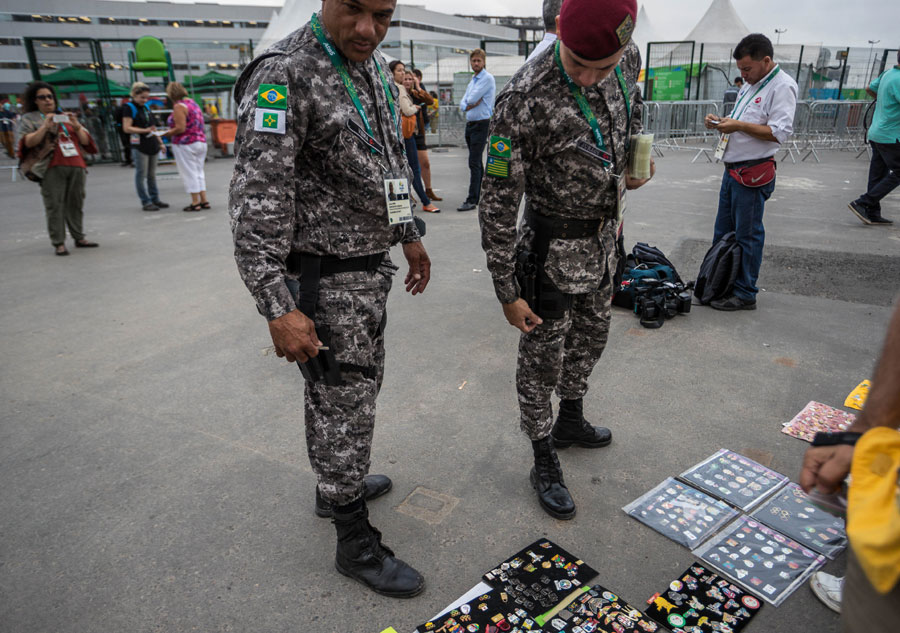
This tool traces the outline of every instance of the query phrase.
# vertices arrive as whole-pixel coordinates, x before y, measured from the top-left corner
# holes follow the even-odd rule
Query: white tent
[[[307,23],[314,12],[318,11],[321,7],[321,0],[286,0],[280,12],[274,12],[268,27],[255,47],[254,56],[257,56],[272,45]]]
[[[641,5],[639,11],[636,21],[635,29],[633,33],[632,39],[640,50],[642,61],[646,55],[648,42],[660,40],[660,38],[649,19],[644,5]]]
[[[693,54],[695,63],[699,56],[701,43],[704,47],[703,61],[729,61],[733,46],[751,32],[741,19],[730,0],[712,0],[709,8],[686,37],[681,40],[695,42]],[[652,61],[651,66],[668,65],[672,63],[686,63],[692,58],[691,44],[682,44],[676,47],[664,47],[657,51],[651,51]]]
[[[738,14],[730,0],[713,0],[707,11],[691,31],[684,39],[688,41],[695,41],[699,43],[726,43],[735,44],[751,32]]]

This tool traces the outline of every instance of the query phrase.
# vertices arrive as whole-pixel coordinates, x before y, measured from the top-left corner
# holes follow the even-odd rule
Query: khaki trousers
[[[85,196],[86,170],[80,167],[59,165],[49,168],[41,184],[41,191],[45,207],[48,231],[52,244],[56,246],[65,243],[66,227],[74,240],[84,239],[83,224],[83,203]]]

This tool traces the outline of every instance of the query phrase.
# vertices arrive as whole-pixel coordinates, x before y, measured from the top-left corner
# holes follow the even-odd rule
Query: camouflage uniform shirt
[[[615,73],[583,91],[598,120],[613,165],[608,172],[600,161],[575,146],[580,141],[596,147],[591,128],[578,106],[555,61],[553,46],[548,48],[520,69],[499,95],[492,122],[490,135],[508,138],[512,147],[508,179],[485,175],[480,210],[482,241],[498,300],[510,304],[520,296],[514,276],[517,234],[516,219],[522,194],[527,194],[528,204],[543,216],[582,219],[606,219],[597,237],[552,240],[545,267],[548,276],[564,293],[581,294],[599,289],[606,270],[606,257],[614,258],[614,237],[616,229],[617,189],[615,174],[623,174],[627,164],[626,143],[629,135],[641,132],[640,108],[642,100],[636,84],[641,66],[640,54],[635,44],[630,42],[620,62],[630,98],[632,118],[630,131],[624,95]],[[534,238],[526,226],[520,236],[519,245]]]
[[[383,153],[373,154],[365,138],[365,127],[333,65],[307,24],[270,48],[245,69],[235,87],[235,98],[239,101],[235,166],[229,200],[237,266],[261,313],[270,321],[295,309],[295,303],[285,283],[287,258],[291,253],[351,257],[387,251],[393,244],[420,240],[413,222],[389,226],[383,183],[387,169],[410,179],[408,166],[375,61],[384,71],[395,100],[398,92],[378,51],[362,64],[344,61]],[[262,83],[287,87],[284,133],[255,130],[258,91]]]

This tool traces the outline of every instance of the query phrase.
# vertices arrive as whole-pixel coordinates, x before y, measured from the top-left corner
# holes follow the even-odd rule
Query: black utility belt
[[[286,260],[286,265],[289,272],[302,275],[304,268],[308,269],[313,265],[317,264],[318,268],[316,272],[317,277],[337,274],[345,272],[375,272],[383,261],[386,253],[381,252],[372,254],[347,258],[340,258],[336,256],[320,256],[297,253],[291,253]]]
[[[584,220],[578,219],[553,217],[542,215],[530,208],[525,211],[525,220],[534,230],[538,240],[565,239],[578,239],[596,236],[605,224],[606,218]]]

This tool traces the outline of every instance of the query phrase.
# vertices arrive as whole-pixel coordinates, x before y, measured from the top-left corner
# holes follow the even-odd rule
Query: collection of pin
[[[815,434],[819,432],[836,432],[845,431],[855,420],[855,415],[815,401],[810,401],[793,419],[783,425],[782,432],[788,435],[811,442]]]
[[[551,619],[550,624],[553,629],[562,633],[604,633],[608,631],[618,633],[653,633],[660,630],[660,626],[648,618],[639,610],[633,607],[616,595],[599,585],[594,585]]]
[[[679,478],[724,500],[744,511],[748,511],[763,499],[788,481],[787,477],[741,455],[725,449],[721,449],[709,458],[681,474]]]
[[[513,602],[529,610],[539,606],[545,611],[556,605],[567,595],[597,575],[597,572],[578,559],[549,541],[541,540],[530,546],[485,574],[483,580],[508,596]]]
[[[736,516],[738,512],[722,501],[716,499],[703,492],[669,478],[649,492],[623,508],[626,513],[671,539],[684,546],[691,548],[704,541],[725,524]]]
[[[802,543],[811,549],[832,559],[846,547],[847,543],[844,520],[815,507],[810,501],[808,497],[798,485],[791,483],[751,515],[752,518]]]
[[[825,558],[782,534],[746,516],[741,517],[694,552],[702,560],[717,568],[728,577],[736,580],[767,601],[777,606],[810,576],[815,571],[825,563]]]
[[[694,564],[677,579],[671,582],[665,592],[656,594],[649,599],[646,614],[675,631],[694,633],[713,631],[724,633],[737,633],[762,607],[760,600],[734,584],[698,564]]]

